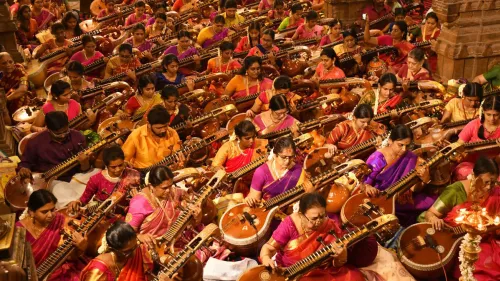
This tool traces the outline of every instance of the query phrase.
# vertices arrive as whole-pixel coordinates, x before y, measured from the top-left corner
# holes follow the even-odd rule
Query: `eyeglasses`
[[[304,215],[303,216],[309,223],[314,224],[320,223],[326,218],[326,214],[324,214],[317,217],[318,218],[311,219]]]
[[[288,160],[290,161],[294,160],[296,156],[295,155],[289,156],[279,155],[278,153],[278,157],[279,157],[284,160]]]

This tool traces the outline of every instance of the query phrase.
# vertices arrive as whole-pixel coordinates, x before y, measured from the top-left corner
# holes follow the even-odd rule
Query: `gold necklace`
[[[118,277],[120,273],[120,269],[118,265],[117,264],[114,252],[110,252],[114,267],[115,272],[115,276]]]

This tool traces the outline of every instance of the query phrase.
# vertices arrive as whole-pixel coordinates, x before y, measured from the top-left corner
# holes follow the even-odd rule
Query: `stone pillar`
[[[12,16],[7,5],[6,0],[0,0],[0,42],[5,48],[7,52],[11,55],[15,62],[22,63],[24,62],[24,58],[19,50],[14,32],[17,30],[16,21],[12,19]]]
[[[336,18],[341,20],[344,25],[350,25],[354,23],[354,21],[358,20],[359,16],[366,5],[370,4],[372,0],[325,0],[324,11],[327,18]]]
[[[434,0],[432,6],[442,23],[442,30],[436,44],[435,49],[438,55],[438,70],[436,74],[436,79],[443,81],[453,78],[464,78],[471,79],[476,76],[485,72],[494,65],[500,62],[500,1],[496,0]]]

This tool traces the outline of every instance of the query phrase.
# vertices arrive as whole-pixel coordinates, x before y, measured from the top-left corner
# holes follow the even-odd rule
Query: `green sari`
[[[445,189],[434,203],[432,207],[433,207],[439,212],[444,215],[448,213],[456,206],[463,203],[467,200],[467,195],[463,183],[460,181],[458,181],[446,187]],[[424,212],[418,217],[417,222],[425,222],[425,216],[426,212]]]

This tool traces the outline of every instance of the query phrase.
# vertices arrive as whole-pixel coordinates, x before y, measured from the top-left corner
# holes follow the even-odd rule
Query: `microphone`
[[[248,212],[243,212],[243,215],[245,218],[250,224],[251,225],[255,228],[255,224],[254,219]]]
[[[428,246],[433,249],[437,252],[439,253],[438,249],[437,251],[437,246],[434,240],[431,236],[427,234],[425,237],[425,241]]]

